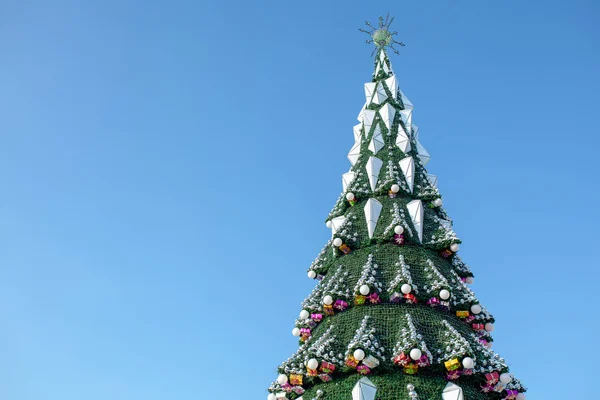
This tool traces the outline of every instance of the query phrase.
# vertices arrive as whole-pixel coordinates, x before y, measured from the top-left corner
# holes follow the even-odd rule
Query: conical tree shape
[[[318,280],[317,286],[305,301],[294,331],[300,338],[300,349],[279,367],[279,378],[271,385],[269,398],[343,400],[352,399],[352,390],[363,374],[377,387],[376,399],[394,400],[418,393],[419,399],[440,399],[449,381],[459,386],[465,399],[524,399],[525,388],[510,374],[504,361],[490,349],[494,319],[480,303],[466,284],[473,279],[470,270],[457,255],[459,240],[452,229],[452,223],[443,209],[435,178],[427,173],[424,166],[430,157],[418,140],[418,130],[412,121],[413,106],[397,86],[396,77],[384,48],[379,48],[375,56],[375,70],[372,81],[365,84],[366,102],[358,117],[360,123],[354,127],[355,144],[349,154],[352,167],[343,177],[343,191],[327,220],[333,231],[333,236],[310,267],[308,275]]]

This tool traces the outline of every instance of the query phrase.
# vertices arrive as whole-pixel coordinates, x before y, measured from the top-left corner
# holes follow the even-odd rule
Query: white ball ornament
[[[370,289],[368,285],[364,285],[360,286],[359,290],[362,295],[368,295],[370,291]]]
[[[491,323],[486,323],[485,326],[485,330],[488,332],[492,332],[494,329],[494,325]]]
[[[526,400],[526,397],[524,393],[520,393],[516,396],[516,400]]]
[[[300,336],[300,329],[298,328],[293,328],[292,333],[292,335],[297,337]]]
[[[300,319],[304,320],[308,319],[310,315],[308,311],[306,310],[302,310],[299,315]]]
[[[332,226],[332,222],[333,221],[330,220],[326,221],[326,224],[327,228],[331,228]]]
[[[479,304],[475,304],[471,306],[471,313],[476,315],[481,313],[482,312],[482,308]]]
[[[474,366],[474,361],[473,359],[469,357],[465,357],[462,361],[463,367],[467,369],[472,369]]]
[[[466,279],[466,283],[471,285],[472,284],[474,283],[474,278],[472,277],[467,277]]]
[[[307,364],[307,367],[312,370],[314,370],[318,368],[318,361],[315,359],[310,359]]]
[[[341,238],[335,238],[333,241],[333,245],[337,247],[341,246],[343,242]]]
[[[404,283],[401,287],[401,292],[404,294],[409,294],[412,290],[412,289],[411,285]]]
[[[512,379],[511,375],[507,373],[502,373],[499,378],[500,380],[503,384],[507,384],[510,383]]]
[[[350,192],[346,194],[346,199],[350,201],[354,200],[355,199],[355,195],[351,192]]]
[[[455,253],[458,252],[459,249],[459,245],[456,243],[454,243],[450,246],[450,250]]]
[[[405,231],[404,230],[403,226],[399,225],[397,225],[396,227],[395,225],[394,231],[395,233],[400,235],[401,234]]]
[[[276,400],[276,398],[275,394],[271,393],[270,393],[267,398],[267,400]]]
[[[443,203],[441,198],[438,198],[433,201],[433,205],[436,207],[440,207],[444,204]]]
[[[331,305],[333,303],[333,299],[332,296],[328,295],[325,295],[323,299],[323,303],[326,305]]]
[[[356,349],[353,354],[354,358],[358,361],[362,361],[365,357],[365,352],[361,349]]]
[[[450,298],[450,292],[448,290],[444,289],[442,289],[439,294],[439,295],[442,300],[446,300]]]
[[[316,277],[316,272],[313,270],[309,270],[307,274],[308,278],[313,279]]]
[[[280,374],[277,379],[277,382],[281,385],[283,385],[287,383],[288,379],[287,375],[283,374]]]
[[[491,349],[493,345],[493,342],[487,342],[485,345],[486,348]]]
[[[400,186],[397,184],[393,184],[391,187],[391,192],[394,193],[398,193],[400,189]]]
[[[420,359],[422,355],[422,354],[421,350],[417,348],[413,348],[410,352],[410,355],[411,359],[415,360],[415,361]]]

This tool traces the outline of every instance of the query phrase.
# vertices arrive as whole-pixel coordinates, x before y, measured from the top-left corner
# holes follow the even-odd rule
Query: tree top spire
[[[367,20],[365,24],[366,24],[370,30],[359,28],[361,32],[368,34],[371,38],[366,41],[366,43],[371,44],[371,43],[375,44],[376,48],[373,53],[377,50],[387,47],[391,48],[397,55],[400,52],[393,46],[396,44],[403,47],[405,44],[394,39],[394,36],[399,33],[395,31],[390,31],[390,27],[394,19],[388,14],[385,19],[380,16],[378,26],[377,28],[373,26]]]

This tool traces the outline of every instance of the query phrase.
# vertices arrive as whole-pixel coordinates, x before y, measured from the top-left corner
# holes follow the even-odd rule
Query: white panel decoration
[[[385,82],[394,99],[398,98],[397,97],[398,85],[395,76],[388,77],[390,78],[385,79]]]
[[[407,130],[410,132],[412,123],[412,109],[406,109],[404,110],[400,110],[399,112],[401,116],[402,120]]]
[[[373,95],[375,91],[376,82],[370,82],[364,84],[364,90],[366,99],[366,103],[369,104],[372,100]]]
[[[376,115],[376,111],[372,110],[368,110],[364,109],[362,115],[362,122],[364,123],[365,135],[366,136],[368,136],[371,127],[374,121]]]
[[[377,154],[384,146],[385,145],[380,126],[381,125],[377,124],[374,130],[373,136],[371,140],[368,148],[375,154]]]
[[[385,53],[384,51],[380,51],[379,55],[379,59],[382,64],[385,60]]]
[[[352,182],[355,179],[356,175],[354,172],[347,172],[342,175],[342,178],[343,192],[347,192],[346,191],[348,187]]]
[[[404,104],[404,107],[408,109],[409,107],[410,109],[414,108],[414,107],[411,101],[406,97],[404,93],[400,90],[401,99],[403,104]]]
[[[457,385],[453,383],[449,382],[444,389],[442,395],[442,399],[445,400],[464,400],[464,396],[463,393],[462,388]]]
[[[427,177],[429,181],[432,186],[437,187],[438,179],[439,178],[435,175],[431,174],[427,174]]]
[[[440,219],[440,224],[447,230],[452,230],[452,221],[447,220],[443,219]]]
[[[401,125],[398,125],[398,133],[396,139],[396,145],[399,149],[405,153],[409,152],[411,149],[410,140],[408,135],[405,131]]]
[[[387,95],[385,91],[385,89],[381,83],[379,83],[372,98],[372,102],[376,104],[381,104],[387,99]]]
[[[417,148],[418,156],[422,163],[425,165],[430,161],[431,157],[429,153],[427,151],[421,144],[421,143],[417,141]]]
[[[360,153],[361,145],[361,141],[357,141],[353,146],[349,152],[348,154],[348,158],[351,164],[354,165],[357,161],[359,157]]]
[[[357,120],[362,123],[363,119],[363,113],[366,108],[368,104],[368,100],[367,100],[361,109],[357,117]]]
[[[352,400],[375,400],[376,392],[377,392],[377,388],[368,378],[364,377],[357,382],[352,391]]]
[[[344,216],[341,216],[331,219],[331,221],[332,237],[337,232],[346,221],[346,217]]]
[[[383,162],[379,159],[377,157],[371,156],[366,164],[366,168],[367,174],[371,188],[374,191],[376,187],[378,179],[379,173],[381,169]]]
[[[354,138],[355,142],[361,140],[362,134],[362,123],[358,124],[353,127]]]
[[[389,131],[391,129],[394,119],[396,111],[394,107],[388,103],[383,106],[379,111],[379,113],[385,124]]]
[[[412,157],[406,157],[400,161],[399,165],[407,183],[411,193],[413,192],[414,178],[414,161]]]
[[[424,209],[421,200],[413,200],[406,206],[414,226],[417,231],[418,236],[421,243],[422,241],[423,229]]]
[[[366,219],[369,238],[372,238],[382,209],[382,204],[378,200],[371,198],[367,202],[364,208],[365,218]]]
[[[384,71],[384,72],[389,74],[391,71],[390,67],[389,69],[386,63],[384,61],[382,66]]]

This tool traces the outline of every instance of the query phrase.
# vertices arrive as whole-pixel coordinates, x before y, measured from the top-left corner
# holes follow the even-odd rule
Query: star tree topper
[[[389,13],[384,21],[384,17],[379,17],[379,27],[375,29],[367,20],[366,24],[369,28],[369,30],[360,28],[359,30],[369,35],[371,38],[365,42],[369,44],[371,43],[375,44],[376,48],[373,52],[374,54],[376,50],[386,47],[390,47],[397,55],[400,52],[393,46],[396,44],[403,47],[406,44],[396,41],[393,37],[399,32],[392,32],[388,29],[394,20],[393,16],[390,20]]]

